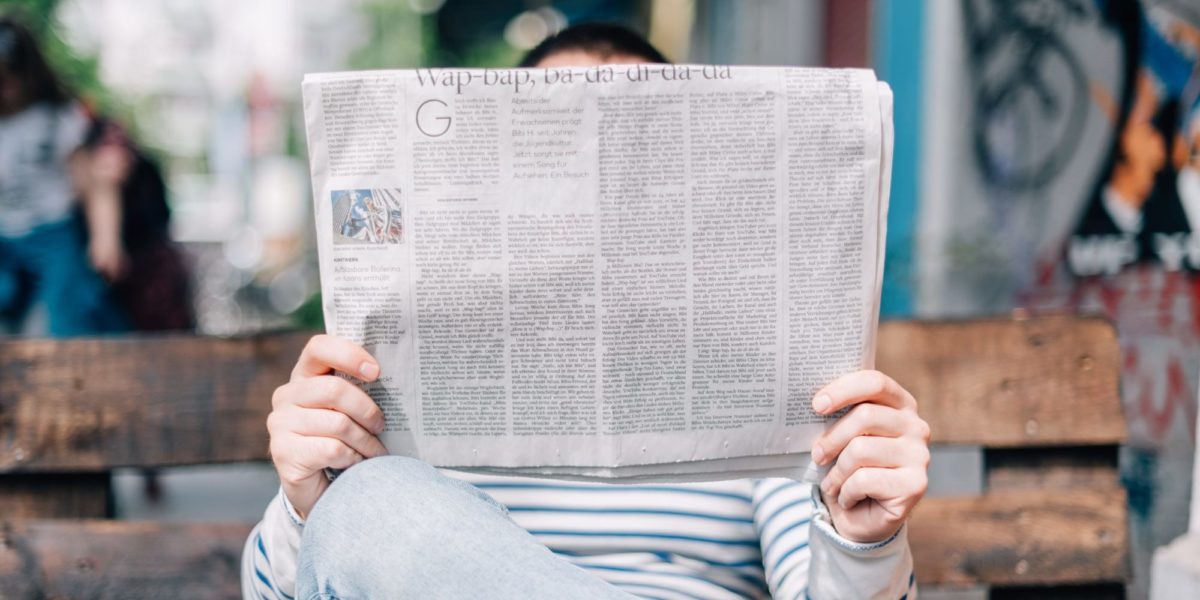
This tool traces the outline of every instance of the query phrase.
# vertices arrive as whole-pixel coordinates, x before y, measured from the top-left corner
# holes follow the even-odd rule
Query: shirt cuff
[[[296,510],[282,489],[281,487],[278,496],[285,510],[285,512],[294,525],[303,529],[305,522],[299,515]]]
[[[812,495],[815,506],[813,525],[817,530],[840,548],[848,552],[867,555],[882,551],[897,540],[902,538],[908,523],[906,523],[888,538],[877,542],[856,542],[845,538],[838,533],[833,523],[831,515],[827,507],[822,500],[819,487],[815,485],[812,488]]]
[[[881,600],[914,599],[916,592],[913,577],[913,561],[907,538],[907,523],[886,539],[875,542],[856,542],[846,539],[836,531],[828,509],[822,502],[814,485],[813,495],[815,510],[810,537],[811,556],[808,591],[808,598],[824,600]]]

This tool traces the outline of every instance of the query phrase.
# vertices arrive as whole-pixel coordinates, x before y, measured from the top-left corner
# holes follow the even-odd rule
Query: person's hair
[[[19,21],[10,16],[0,16],[0,69],[7,71],[8,75],[22,82],[26,99],[30,103],[45,102],[60,104],[70,101],[70,95],[50,68],[31,31]]]
[[[621,55],[627,55],[643,59],[653,63],[666,63],[671,62],[641,35],[621,25],[606,23],[584,23],[569,27],[548,37],[527,53],[518,66],[523,67],[533,67],[549,56],[562,52],[579,51],[605,58]]]

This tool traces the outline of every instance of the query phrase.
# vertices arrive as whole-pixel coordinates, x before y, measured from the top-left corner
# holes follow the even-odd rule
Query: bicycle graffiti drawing
[[[1088,81],[1083,66],[1060,35],[1067,26],[1090,19],[1089,0],[962,0],[970,65],[975,78],[973,128],[973,145],[978,163],[989,184],[1011,190],[1020,190],[1041,187],[1054,179],[1073,156],[1081,139],[1089,106]]]

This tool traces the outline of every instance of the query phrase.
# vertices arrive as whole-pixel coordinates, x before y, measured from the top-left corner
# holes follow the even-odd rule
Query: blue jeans
[[[628,600],[633,597],[559,557],[508,518],[506,510],[485,493],[467,483],[448,478],[424,462],[410,458],[390,456],[367,460],[342,473],[320,499],[306,521],[301,544],[296,583],[297,599],[332,598],[575,598]]]
[[[94,271],[89,263],[79,224],[73,218],[61,222],[40,226],[24,236],[14,238],[0,237],[0,318],[9,329],[19,330],[32,304],[41,303],[46,307],[49,336],[61,337],[122,332],[128,329],[128,318],[118,304],[107,283]]]

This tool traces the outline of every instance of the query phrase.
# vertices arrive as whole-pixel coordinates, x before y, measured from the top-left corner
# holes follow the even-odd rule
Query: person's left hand
[[[813,445],[813,459],[820,465],[835,464],[820,484],[821,497],[828,508],[835,528],[840,535],[851,541],[865,543],[887,540],[897,532],[926,491],[928,480],[930,426],[917,415],[917,403],[913,396],[891,378],[877,371],[859,371],[839,378],[818,392],[813,401],[813,407],[819,414],[828,415],[850,406],[849,411],[826,430]]]

